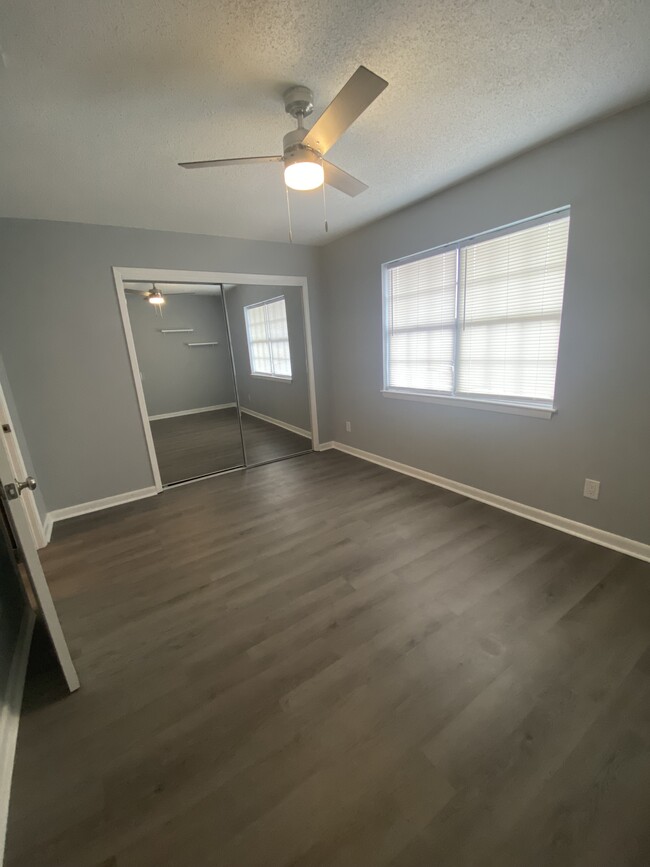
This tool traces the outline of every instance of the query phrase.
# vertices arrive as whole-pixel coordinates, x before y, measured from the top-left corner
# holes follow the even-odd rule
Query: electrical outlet
[[[345,424],[345,428],[346,432],[351,432],[352,429],[350,421],[346,421]]]
[[[599,498],[600,481],[589,479],[585,479],[584,488],[583,493],[584,497],[596,500]]]

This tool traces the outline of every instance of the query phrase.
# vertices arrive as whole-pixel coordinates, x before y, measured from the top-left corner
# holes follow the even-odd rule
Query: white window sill
[[[270,381],[286,383],[291,384],[292,380],[292,377],[285,377],[269,375],[257,373],[251,373],[252,378],[260,379]]]
[[[502,401],[491,401],[472,398],[464,398],[452,396],[403,391],[387,390],[382,390],[381,394],[385,397],[409,401],[433,403],[472,409],[520,415],[548,419],[552,418],[557,412],[556,408],[521,404]]]

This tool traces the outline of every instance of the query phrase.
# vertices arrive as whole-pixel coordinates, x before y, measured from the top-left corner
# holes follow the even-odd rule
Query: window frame
[[[293,379],[293,367],[291,363],[291,347],[288,332],[288,319],[286,313],[286,297],[281,295],[258,302],[255,302],[244,306],[244,319],[246,332],[250,371],[250,377],[286,383],[291,383]],[[291,369],[291,374],[287,375],[274,373],[259,372],[254,370],[254,363],[251,340],[248,311],[254,308],[265,307],[280,301],[284,302],[285,314],[285,321],[287,325],[287,342],[289,346],[289,362]],[[273,342],[268,333],[268,324],[266,315],[265,314],[266,340],[269,344]],[[273,365],[273,356],[270,352],[271,367]]]
[[[497,228],[476,234],[413,254],[388,261],[382,264],[382,364],[383,378],[381,394],[385,397],[530,416],[540,418],[552,418],[557,412],[556,400],[557,370],[559,359],[559,347],[553,398],[551,402],[533,399],[518,399],[507,396],[456,393],[459,344],[459,332],[462,326],[459,308],[460,300],[460,286],[461,250],[477,243],[515,233],[519,231],[570,217],[571,207],[567,205],[529,218],[525,218]],[[435,256],[452,250],[456,250],[456,276],[455,327],[453,337],[453,369],[451,393],[442,391],[413,389],[390,386],[389,325],[390,271],[397,266],[405,265]],[[562,319],[564,314],[564,295],[560,323],[560,340]],[[566,269],[565,265],[565,289],[566,285]]]

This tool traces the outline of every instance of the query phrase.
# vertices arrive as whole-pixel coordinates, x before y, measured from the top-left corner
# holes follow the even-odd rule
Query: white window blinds
[[[457,252],[453,250],[390,269],[387,311],[389,347],[388,387],[451,393],[453,384],[453,367],[456,308]]]
[[[465,395],[487,395],[553,403],[563,297],[569,223],[568,217],[465,247],[462,252],[464,278],[461,282],[457,393]]]
[[[570,218],[565,211],[558,216],[476,242],[460,242],[437,253],[386,267],[385,294],[385,387],[390,390],[428,392],[465,398],[549,405],[553,403]]]
[[[287,379],[292,375],[286,313],[285,299],[281,297],[265,302],[245,307],[245,314],[249,352],[252,373],[278,378]]]

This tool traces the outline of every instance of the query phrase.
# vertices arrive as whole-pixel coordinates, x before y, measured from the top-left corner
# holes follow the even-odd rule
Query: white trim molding
[[[399,391],[391,389],[383,389],[381,393],[383,397],[412,401],[446,405],[469,409],[474,409],[548,419],[552,418],[558,411],[555,407],[538,406],[531,404],[516,403],[503,400],[492,400],[476,398],[469,398],[438,394],[407,391]]]
[[[443,488],[538,523],[642,560],[650,562],[650,544],[631,539],[558,515],[434,474],[333,440],[331,447],[345,453],[400,473]],[[321,449],[331,446],[327,442]]]
[[[36,616],[30,607],[25,608],[9,672],[3,706],[0,712],[0,863],[3,863],[5,847],[11,785],[18,733],[22,700],[33,631]]]
[[[254,379],[266,380],[267,381],[283,383],[291,385],[293,381],[292,376],[285,376],[265,374],[254,372],[250,372],[250,377]]]
[[[46,544],[49,544],[52,535],[53,525],[53,521],[52,514],[48,513],[43,523],[43,531]]]
[[[289,431],[306,438],[311,439],[312,437],[309,431],[274,418],[268,416],[242,406],[240,411],[244,414],[251,416]]]
[[[224,409],[237,407],[235,402],[231,402],[222,404],[179,411],[148,416],[149,421],[153,421],[170,418],[221,410]]]
[[[334,449],[336,445],[334,441],[326,441],[328,442],[321,443],[318,448],[317,451],[325,451]]]
[[[135,490],[112,496],[80,504],[51,511],[47,516],[53,523],[75,517],[121,505],[155,495],[159,492],[155,486],[151,486],[146,488]]]

